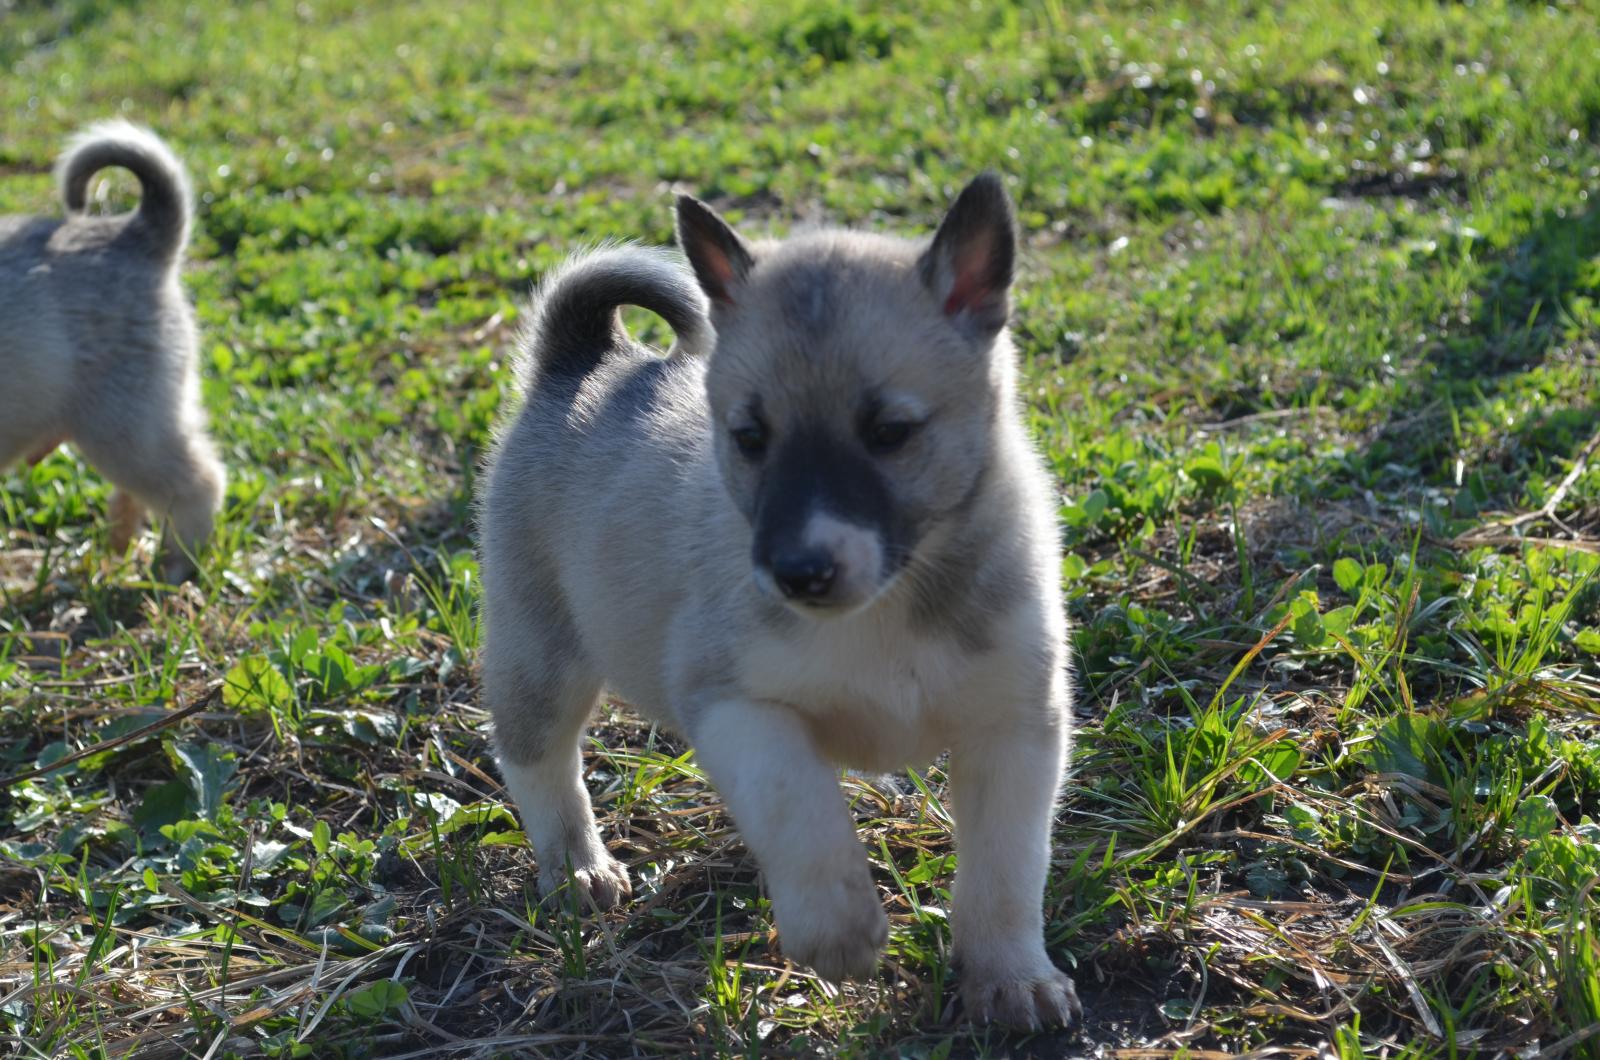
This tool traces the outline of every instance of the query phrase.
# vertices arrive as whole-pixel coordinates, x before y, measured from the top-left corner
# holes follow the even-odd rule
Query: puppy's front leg
[[[972,735],[968,744],[951,749],[950,778],[959,861],[953,896],[954,946],[964,1004],[973,1017],[1028,1028],[1067,1024],[1081,1010],[1072,981],[1052,964],[1044,948],[1043,896],[1049,862],[1051,820],[1062,773],[1067,735],[1065,718],[1042,718]]]
[[[788,708],[745,701],[724,701],[708,707],[691,727],[697,758],[724,799],[747,844],[755,854],[765,874],[785,955],[831,981],[872,975],[887,934],[887,919],[869,872],[868,864],[840,792],[837,775],[816,749],[801,720]]]

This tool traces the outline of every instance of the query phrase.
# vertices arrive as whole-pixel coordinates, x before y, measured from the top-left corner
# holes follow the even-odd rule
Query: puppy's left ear
[[[939,301],[943,314],[959,327],[981,337],[991,337],[1006,325],[1009,312],[1009,288],[1013,280],[1016,249],[1016,228],[1011,202],[998,175],[987,171],[973,180],[960,194],[919,263],[924,281]]]

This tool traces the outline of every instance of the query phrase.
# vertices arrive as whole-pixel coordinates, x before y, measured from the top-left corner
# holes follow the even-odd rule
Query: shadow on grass
[[[1488,278],[1469,302],[1470,321],[1448,329],[1431,344],[1414,373],[1405,399],[1390,409],[1390,421],[1349,464],[1366,482],[1395,478],[1390,469],[1404,469],[1423,481],[1454,486],[1458,448],[1451,417],[1481,410],[1531,384],[1525,376],[1563,354],[1594,352],[1597,336],[1593,324],[1574,319],[1570,306],[1586,312],[1598,278],[1592,260],[1600,251],[1600,209],[1544,211],[1512,245],[1499,254]],[[1569,460],[1600,423],[1600,410],[1593,406],[1559,408],[1532,420],[1507,425],[1497,467],[1478,480],[1479,508],[1489,503],[1511,508],[1523,492],[1529,471],[1544,471],[1556,462]]]

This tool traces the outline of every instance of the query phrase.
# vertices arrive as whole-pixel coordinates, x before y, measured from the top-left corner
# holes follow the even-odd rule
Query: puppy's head
[[[998,178],[985,173],[964,189],[931,242],[918,243],[857,233],[822,231],[771,244],[748,244],[706,205],[686,196],[678,204],[678,237],[711,304],[717,338],[706,380],[720,468],[733,502],[752,524],[754,574],[762,588],[809,615],[837,615],[861,609],[882,595],[917,558],[919,545],[941,524],[960,518],[975,497],[989,461],[1004,369],[1000,355],[1016,248],[1011,205]]]

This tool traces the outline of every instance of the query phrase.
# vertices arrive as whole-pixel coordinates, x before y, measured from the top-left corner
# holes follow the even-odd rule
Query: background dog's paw
[[[795,963],[812,969],[817,975],[832,982],[868,978],[876,972],[879,955],[887,939],[888,921],[876,890],[863,863],[858,870],[835,878],[795,885],[774,902],[783,954]]]
[[[587,909],[591,905],[601,911],[615,907],[632,897],[631,884],[625,866],[608,855],[598,864],[573,868],[570,878],[565,866],[551,870],[542,870],[539,879],[541,893],[547,897],[556,894],[566,884],[568,893],[574,892],[581,908]]]
[[[1083,1015],[1072,978],[1051,966],[1046,973],[1017,976],[989,976],[964,974],[961,989],[963,1004],[970,1018],[980,1022],[994,1022],[1021,1029],[1034,1030],[1065,1026]]]
[[[192,579],[198,571],[196,564],[186,556],[179,555],[164,560],[161,565],[161,574],[163,582],[169,585],[180,585]]]

